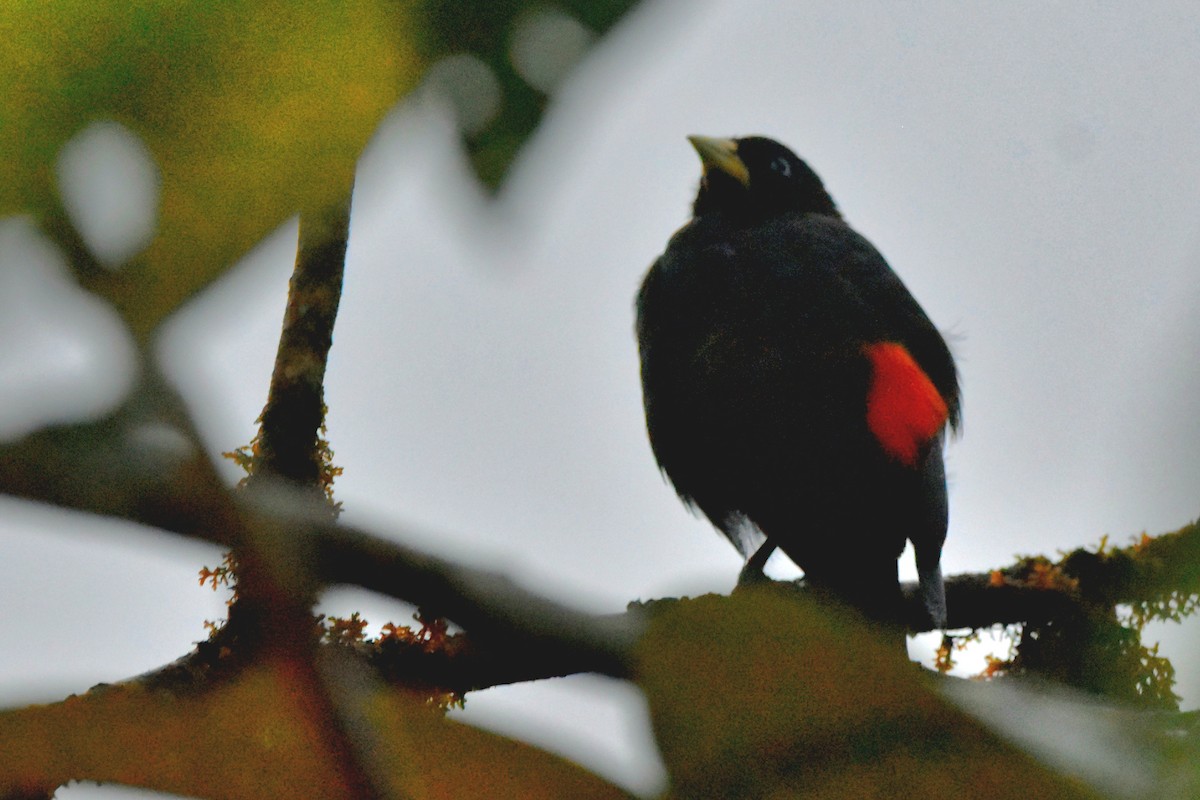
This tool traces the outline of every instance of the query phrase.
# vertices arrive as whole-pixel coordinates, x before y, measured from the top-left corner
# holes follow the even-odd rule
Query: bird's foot
[[[765,542],[756,552],[751,555],[739,573],[737,584],[738,588],[769,583],[773,580],[765,575],[764,569],[767,561],[777,547],[769,542]]]

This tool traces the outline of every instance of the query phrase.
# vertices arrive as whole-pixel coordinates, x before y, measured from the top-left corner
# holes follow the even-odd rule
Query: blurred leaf
[[[655,619],[640,647],[640,682],[647,695],[657,736],[677,797],[868,798],[921,797],[1023,798],[1095,798],[1075,780],[1060,777],[1006,743],[941,698],[930,679],[898,653],[876,641],[869,630],[826,609],[766,590],[686,601]]]
[[[56,786],[69,780],[92,780],[127,784],[194,797],[257,800],[274,797],[292,800],[349,798],[349,793],[324,746],[319,717],[308,697],[297,691],[287,663],[253,667],[236,678],[199,693],[182,695],[130,685],[103,688],[59,703],[0,712],[0,793]],[[415,798],[571,798],[626,799],[628,795],[575,765],[524,744],[442,719],[441,713],[399,690],[370,693],[368,715],[377,725],[372,768],[391,782],[393,796]]]
[[[138,334],[144,336],[172,309],[223,270],[276,225],[299,210],[328,202],[347,191],[355,159],[383,115],[420,77],[420,64],[413,52],[407,4],[377,0],[316,0],[302,4],[253,0],[182,4],[169,0],[88,0],[64,3],[7,2],[0,11],[0,137],[0,214],[30,212],[45,221],[62,244],[78,249],[58,205],[54,166],[63,144],[97,118],[115,120],[142,139],[157,164],[162,182],[157,235],[142,254],[118,271],[90,270],[83,281],[116,304]]]
[[[529,800],[570,798],[581,800],[632,800],[632,796],[576,765],[523,743],[452,721],[441,720],[431,713],[410,717],[420,724],[412,727],[412,741],[417,743],[416,758],[423,781],[424,793],[413,792],[419,798],[455,800],[470,798]]]
[[[1091,784],[1113,796],[1123,798],[1191,798],[1197,796],[1196,737],[1185,715],[1153,714],[1129,704],[1119,705],[1103,701],[1099,697],[1044,681],[1029,679],[1017,681],[1007,679],[985,683],[955,680],[948,681],[941,687],[946,697],[1001,736],[1061,772],[1085,777]]]
[[[452,57],[450,74],[434,81],[433,89],[447,95],[455,107],[474,167],[486,186],[496,188],[522,145],[540,122],[553,89],[599,35],[606,33],[635,4],[637,0],[564,0],[556,3],[525,0],[496,0],[492,2],[464,3],[457,0],[420,0],[418,6],[424,29],[418,41],[423,56],[438,69],[437,61]],[[467,57],[471,66],[462,68]]]
[[[180,3],[169,0],[80,0],[58,3],[13,2],[0,7],[0,197],[0,214],[32,213],[74,257],[85,285],[113,301],[143,339],[166,315],[232,263],[275,226],[298,211],[327,204],[347,192],[355,160],[383,115],[433,66],[430,84],[457,99],[474,163],[484,181],[495,187],[543,114],[549,93],[595,38],[635,3],[631,0],[549,3],[508,0],[473,3],[445,0],[315,0],[305,3],[235,0],[218,3]],[[119,123],[144,143],[162,178],[156,234],[147,248],[116,272],[98,266],[64,214],[55,182],[55,165],[65,143],[98,119]]]

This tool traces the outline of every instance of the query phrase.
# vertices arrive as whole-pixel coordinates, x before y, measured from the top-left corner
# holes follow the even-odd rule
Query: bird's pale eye
[[[791,166],[789,160],[783,157],[777,157],[770,162],[770,169],[782,177],[787,178],[791,176]]]

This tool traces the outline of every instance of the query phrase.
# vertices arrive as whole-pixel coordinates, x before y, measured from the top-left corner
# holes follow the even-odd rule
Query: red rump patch
[[[908,466],[916,466],[918,453],[946,424],[948,412],[947,405],[934,385],[903,345],[893,342],[884,342],[865,346],[864,351],[872,362],[873,370],[867,397],[867,424],[887,454]]]

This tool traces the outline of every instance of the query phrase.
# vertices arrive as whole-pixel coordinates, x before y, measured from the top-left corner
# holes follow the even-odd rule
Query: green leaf
[[[556,86],[600,35],[605,33],[635,4],[635,0],[567,0],[557,3],[522,0],[464,3],[457,0],[422,0],[417,7],[425,30],[418,40],[423,56],[433,64],[433,89],[447,95],[455,107],[472,162],[480,178],[491,188],[497,187],[522,145],[541,120]],[[443,74],[436,62],[443,61],[447,68]]]
[[[48,4],[26,0],[0,5],[0,215],[31,213],[70,254],[84,285],[112,301],[143,340],[166,315],[228,267],[273,228],[297,212],[330,204],[348,190],[355,161],[383,115],[417,84],[432,64],[431,85],[458,99],[470,154],[483,181],[495,187],[541,118],[553,88],[593,41],[635,3],[631,0],[552,4],[511,0],[472,3],[459,0],[314,0],[300,4],[277,0],[180,3],[169,0],[81,0]],[[61,208],[54,168],[64,145],[94,121],[117,122],[145,144],[162,178],[156,234],[146,249],[115,271],[98,265]]]
[[[844,798],[941,797],[1010,798],[1052,797],[1061,799],[1095,797],[1075,781],[1060,777],[1009,745],[939,696],[933,681],[892,647],[885,647],[864,625],[812,602],[765,590],[741,592],[730,598],[707,597],[685,602],[655,618],[640,647],[640,683],[648,698],[656,734],[673,783],[674,796],[689,798],[767,797]]]
[[[94,120],[114,120],[141,138],[162,176],[157,233],[145,251],[114,272],[95,266],[82,274],[83,283],[115,303],[137,334],[144,336],[167,314],[233,262],[275,226],[298,211],[331,202],[347,190],[356,158],[383,115],[419,78],[422,68],[410,38],[409,5],[383,0],[316,0],[304,3],[238,0],[216,3],[180,3],[167,0],[86,0],[62,3],[14,2],[0,8],[0,138],[5,154],[0,161],[0,214],[29,213],[44,221],[60,243],[79,253],[80,244],[60,209],[54,167],[62,146]]]
[[[263,798],[335,800],[352,796],[333,753],[329,752],[320,703],[298,690],[294,665],[282,661],[246,668],[241,674],[198,692],[151,690],[133,683],[98,689],[62,702],[0,712],[0,796],[15,796],[15,790],[49,789],[72,780],[92,780],[138,786],[192,797],[256,800]],[[412,798],[485,798],[489,800],[553,798],[594,798],[598,800],[629,800],[629,795],[578,766],[525,744],[444,719],[421,699],[395,689],[371,691],[362,698],[362,714],[373,722],[365,766],[387,784],[389,796]]]

